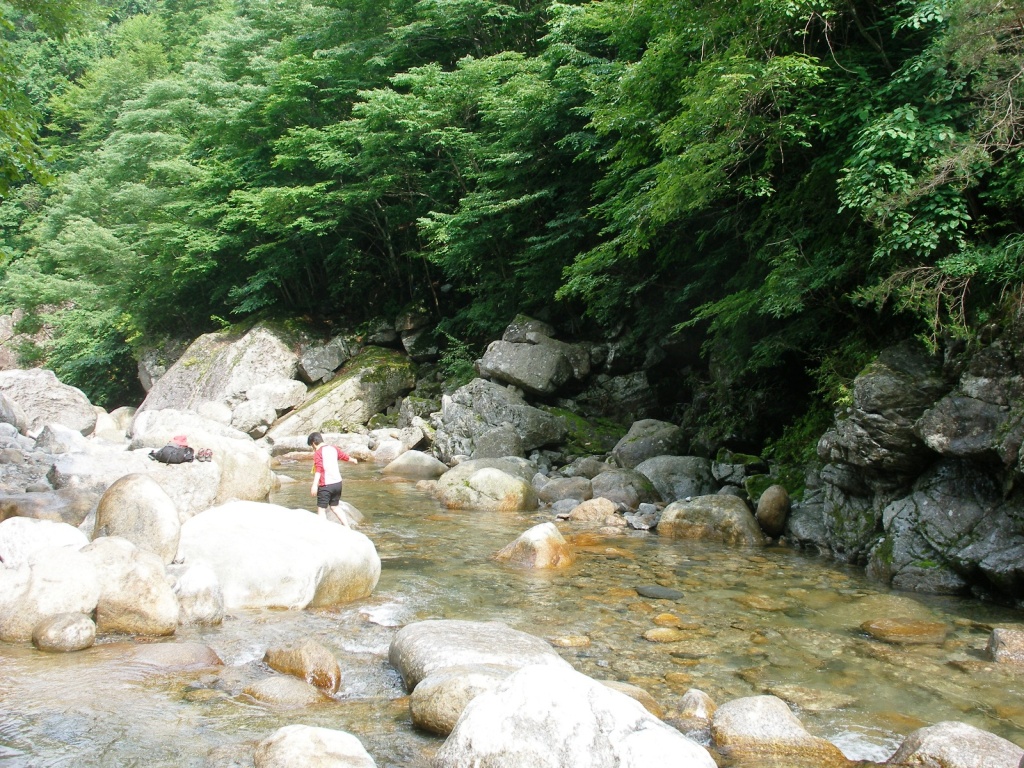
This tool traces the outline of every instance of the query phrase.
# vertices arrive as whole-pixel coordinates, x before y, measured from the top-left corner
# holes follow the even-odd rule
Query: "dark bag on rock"
[[[178,464],[194,461],[194,452],[192,447],[169,444],[158,450],[151,451],[149,457],[154,460],[164,463],[171,464]]]

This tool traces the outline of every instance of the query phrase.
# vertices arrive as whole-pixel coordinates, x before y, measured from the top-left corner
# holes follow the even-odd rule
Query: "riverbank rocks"
[[[300,766],[307,768],[376,768],[376,764],[356,737],[344,731],[301,725],[290,725],[281,728],[258,745],[253,757],[254,768],[293,768]]]
[[[310,639],[306,639],[289,645],[267,649],[263,660],[270,668],[276,671],[296,677],[329,694],[336,693],[340,687],[341,671],[337,659],[326,647]]]
[[[531,483],[535,467],[527,460],[509,457],[502,459],[483,459],[466,461],[459,464],[441,476],[437,482],[437,496],[444,505],[451,509],[476,509],[498,511],[515,511],[536,509],[538,505],[536,492]]]
[[[774,696],[767,695],[740,698],[725,703],[718,707],[712,718],[711,731],[715,746],[730,759],[738,761],[758,760],[800,768],[845,768],[849,763],[840,749],[830,742],[810,734],[784,701]]]
[[[386,411],[398,398],[411,390],[415,385],[413,365],[409,359],[397,351],[378,347],[367,347],[349,361],[329,383],[317,387],[308,394],[303,404],[277,421],[266,434],[272,442],[294,437],[304,438],[313,431],[325,432],[334,429],[365,425],[373,415]]]
[[[101,634],[117,633],[161,636],[174,634],[178,624],[179,610],[177,599],[166,576],[163,562],[158,556],[140,549],[126,539],[118,537],[100,537],[81,550],[81,554],[88,558],[94,567],[100,587],[100,593],[96,606],[96,626]]]
[[[947,721],[916,730],[907,736],[898,750],[885,765],[948,768],[1018,768],[1024,758],[1024,749],[1011,742],[996,735],[958,721]]]
[[[37,624],[60,614],[71,613],[92,614],[97,604],[101,589],[96,570],[90,559],[78,551],[68,547],[52,547],[37,551],[30,556],[27,562],[16,568],[0,567],[0,640],[7,642],[28,642]]]
[[[743,500],[731,495],[710,495],[672,503],[663,510],[656,530],[659,535],[682,539],[692,539],[714,541],[733,546],[759,547],[765,544],[764,536],[756,520]]]
[[[653,419],[644,419],[633,423],[627,433],[614,447],[612,454],[622,467],[632,469],[647,459],[659,456],[682,454],[685,446],[683,430],[676,425],[666,422]]]
[[[153,385],[139,409],[139,414],[149,411],[167,409],[195,411],[200,404],[209,401],[224,403],[232,406],[244,400],[244,393],[258,384],[279,379],[293,379],[297,371],[297,354],[292,350],[287,334],[266,324],[259,324],[244,333],[231,330],[206,334],[193,341],[181,356]]]
[[[222,590],[226,610],[253,607],[303,608],[337,605],[368,596],[376,585],[380,574],[380,559],[372,542],[362,533],[324,520],[306,511],[253,502],[235,501],[207,510],[182,524],[177,561],[187,565],[204,564],[215,573]]]
[[[568,567],[575,562],[575,554],[572,547],[553,523],[548,522],[533,527],[525,532],[495,555],[496,560],[523,567],[538,569],[556,569]]]
[[[14,403],[24,415],[25,425],[19,431],[35,432],[47,424],[56,424],[75,430],[83,435],[90,435],[95,428],[97,417],[92,405],[85,394],[77,388],[61,383],[53,371],[42,369],[0,371],[0,393]],[[12,423],[19,421],[16,416]]]
[[[50,652],[74,652],[90,647],[94,644],[96,636],[96,625],[90,617],[80,613],[66,613],[54,616],[39,623],[32,631],[32,643],[38,650]]]
[[[524,334],[517,333],[512,336],[523,341],[497,340],[489,344],[477,367],[482,376],[501,381],[536,395],[552,395],[563,387],[567,382],[584,379],[590,373],[590,355],[585,346],[560,342],[538,331],[531,331]]]
[[[666,456],[649,457],[635,466],[635,470],[648,478],[663,501],[670,502],[696,496],[715,494],[719,486],[712,473],[710,461],[701,457],[689,456]]]
[[[428,620],[404,626],[396,635],[389,647],[389,662],[397,669],[410,693],[425,678],[445,669],[470,664],[484,664],[517,669],[529,665],[539,665],[549,668],[570,668],[549,643],[535,636],[515,630],[500,622],[478,622],[458,620]]]
[[[0,563],[7,568],[14,568],[27,564],[35,552],[49,548],[67,548],[76,551],[90,543],[88,537],[78,529],[66,523],[22,517],[12,517],[0,523]]]
[[[180,528],[179,514],[174,503],[157,481],[147,475],[129,474],[115,481],[102,496],[98,504],[93,538],[108,536],[123,537],[142,549],[155,554],[166,564],[171,564],[177,551]]]
[[[704,748],[653,716],[639,702],[567,667],[555,669],[530,665],[514,673],[493,690],[480,694],[470,702],[435,758],[437,768],[473,765],[496,765],[541,768],[646,768],[655,765],[665,768],[715,768],[715,762]]]
[[[18,433],[24,433],[28,428],[28,419],[23,409],[18,404],[1,392],[0,393],[0,423],[12,425]]]
[[[410,450],[403,453],[385,466],[381,471],[385,476],[414,479],[436,479],[449,470],[448,466],[431,455],[418,450]]]
[[[524,452],[548,445],[559,444],[569,432],[565,419],[530,405],[516,392],[492,382],[476,379],[443,398],[440,412],[432,416],[432,424],[435,428],[435,453],[445,463],[452,463],[455,457],[470,457],[475,455],[475,439],[498,427],[510,428],[519,436]]]

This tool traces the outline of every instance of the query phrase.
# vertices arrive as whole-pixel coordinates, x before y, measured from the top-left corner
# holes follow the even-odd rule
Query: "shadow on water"
[[[533,572],[500,565],[491,556],[529,526],[551,519],[548,513],[495,513],[446,510],[412,483],[385,481],[372,466],[347,470],[343,497],[367,515],[361,529],[375,542],[382,561],[381,581],[370,598],[329,611],[237,611],[216,628],[182,628],[168,642],[208,644],[225,663],[224,669],[169,673],[134,668],[102,655],[102,648],[66,655],[45,655],[25,646],[0,644],[0,766],[248,766],[256,744],[281,726],[297,723],[341,729],[357,735],[380,767],[426,768],[441,739],[413,730],[400,678],[387,662],[388,644],[402,624],[429,618],[494,620],[568,646],[558,651],[579,670],[596,678],[630,681],[648,690],[672,718],[687,688],[701,688],[717,702],[768,692],[787,700],[811,733],[831,739],[853,760],[885,760],[909,730],[943,720],[962,720],[1024,745],[1024,686],[1017,677],[988,662],[984,650],[992,625],[1021,623],[1021,614],[971,601],[891,593],[866,580],[860,571],[784,549],[734,550],[698,543],[670,541],[639,531],[606,538],[579,532],[577,563],[562,572]],[[334,652],[342,666],[342,690],[326,703],[290,711],[261,705],[242,693],[245,686],[272,673],[260,661],[268,646],[311,636]],[[938,618],[951,628],[942,646],[895,646],[873,640],[858,629],[868,619],[899,615]],[[296,464],[283,470],[298,480],[275,493],[272,502],[311,510],[307,466]],[[651,642],[644,634],[663,625],[678,629],[673,642]]]

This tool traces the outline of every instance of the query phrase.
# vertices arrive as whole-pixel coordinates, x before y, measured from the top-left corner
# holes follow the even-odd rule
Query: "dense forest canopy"
[[[703,349],[703,367],[676,371],[680,393],[707,382],[701,416],[719,436],[745,431],[771,438],[803,412],[830,412],[845,384],[870,353],[897,336],[917,334],[935,344],[972,335],[1020,310],[1023,273],[1024,7],[1014,0],[737,0],[601,0],[597,2],[446,0],[102,0],[74,2],[2,2],[0,222],[1,310],[30,309],[25,323],[51,323],[53,340],[34,354],[100,402],[124,400],[138,348],[166,335],[189,336],[254,316],[303,317],[337,328],[354,327],[417,305],[432,313],[444,336],[474,345],[493,337],[516,312],[539,314],[568,329],[599,334],[620,327],[641,347],[654,338]]]

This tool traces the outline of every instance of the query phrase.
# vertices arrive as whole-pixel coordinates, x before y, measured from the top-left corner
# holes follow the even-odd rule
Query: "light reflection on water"
[[[551,517],[545,512],[519,514],[445,510],[410,483],[385,482],[372,466],[347,471],[344,498],[367,515],[361,529],[375,542],[383,564],[380,582],[371,598],[330,611],[248,611],[227,617],[219,628],[182,628],[172,641],[208,643],[226,663],[224,671],[155,676],[110,661],[96,648],[76,654],[48,655],[23,646],[0,644],[0,766],[248,766],[256,743],[286,724],[305,723],[356,733],[379,766],[427,767],[440,739],[412,730],[400,678],[387,662],[388,645],[400,625],[429,618],[498,620],[541,637],[587,636],[590,645],[559,650],[577,669],[596,678],[630,681],[648,690],[671,716],[688,687],[702,688],[717,702],[770,691],[792,702],[808,730],[835,741],[851,759],[885,760],[909,730],[943,720],[963,720],[1024,745],[1024,689],[1018,677],[986,662],[984,651],[991,624],[1021,622],[1021,614],[968,601],[888,594],[855,570],[783,549],[735,550],[703,544],[667,541],[639,532],[583,541],[576,565],[560,572],[533,572],[499,565],[490,556],[524,530]],[[271,673],[260,662],[267,647],[313,636],[336,654],[344,671],[341,689],[331,702],[298,710],[274,710],[241,695],[243,687]],[[880,614],[929,613],[949,623],[953,630],[944,646],[889,646],[866,638],[857,627]],[[275,504],[311,509],[306,467],[285,468],[300,481],[273,495]],[[686,639],[672,643],[649,643],[642,636],[664,612],[676,616]],[[634,588],[656,584],[683,592],[679,600],[642,599]]]

